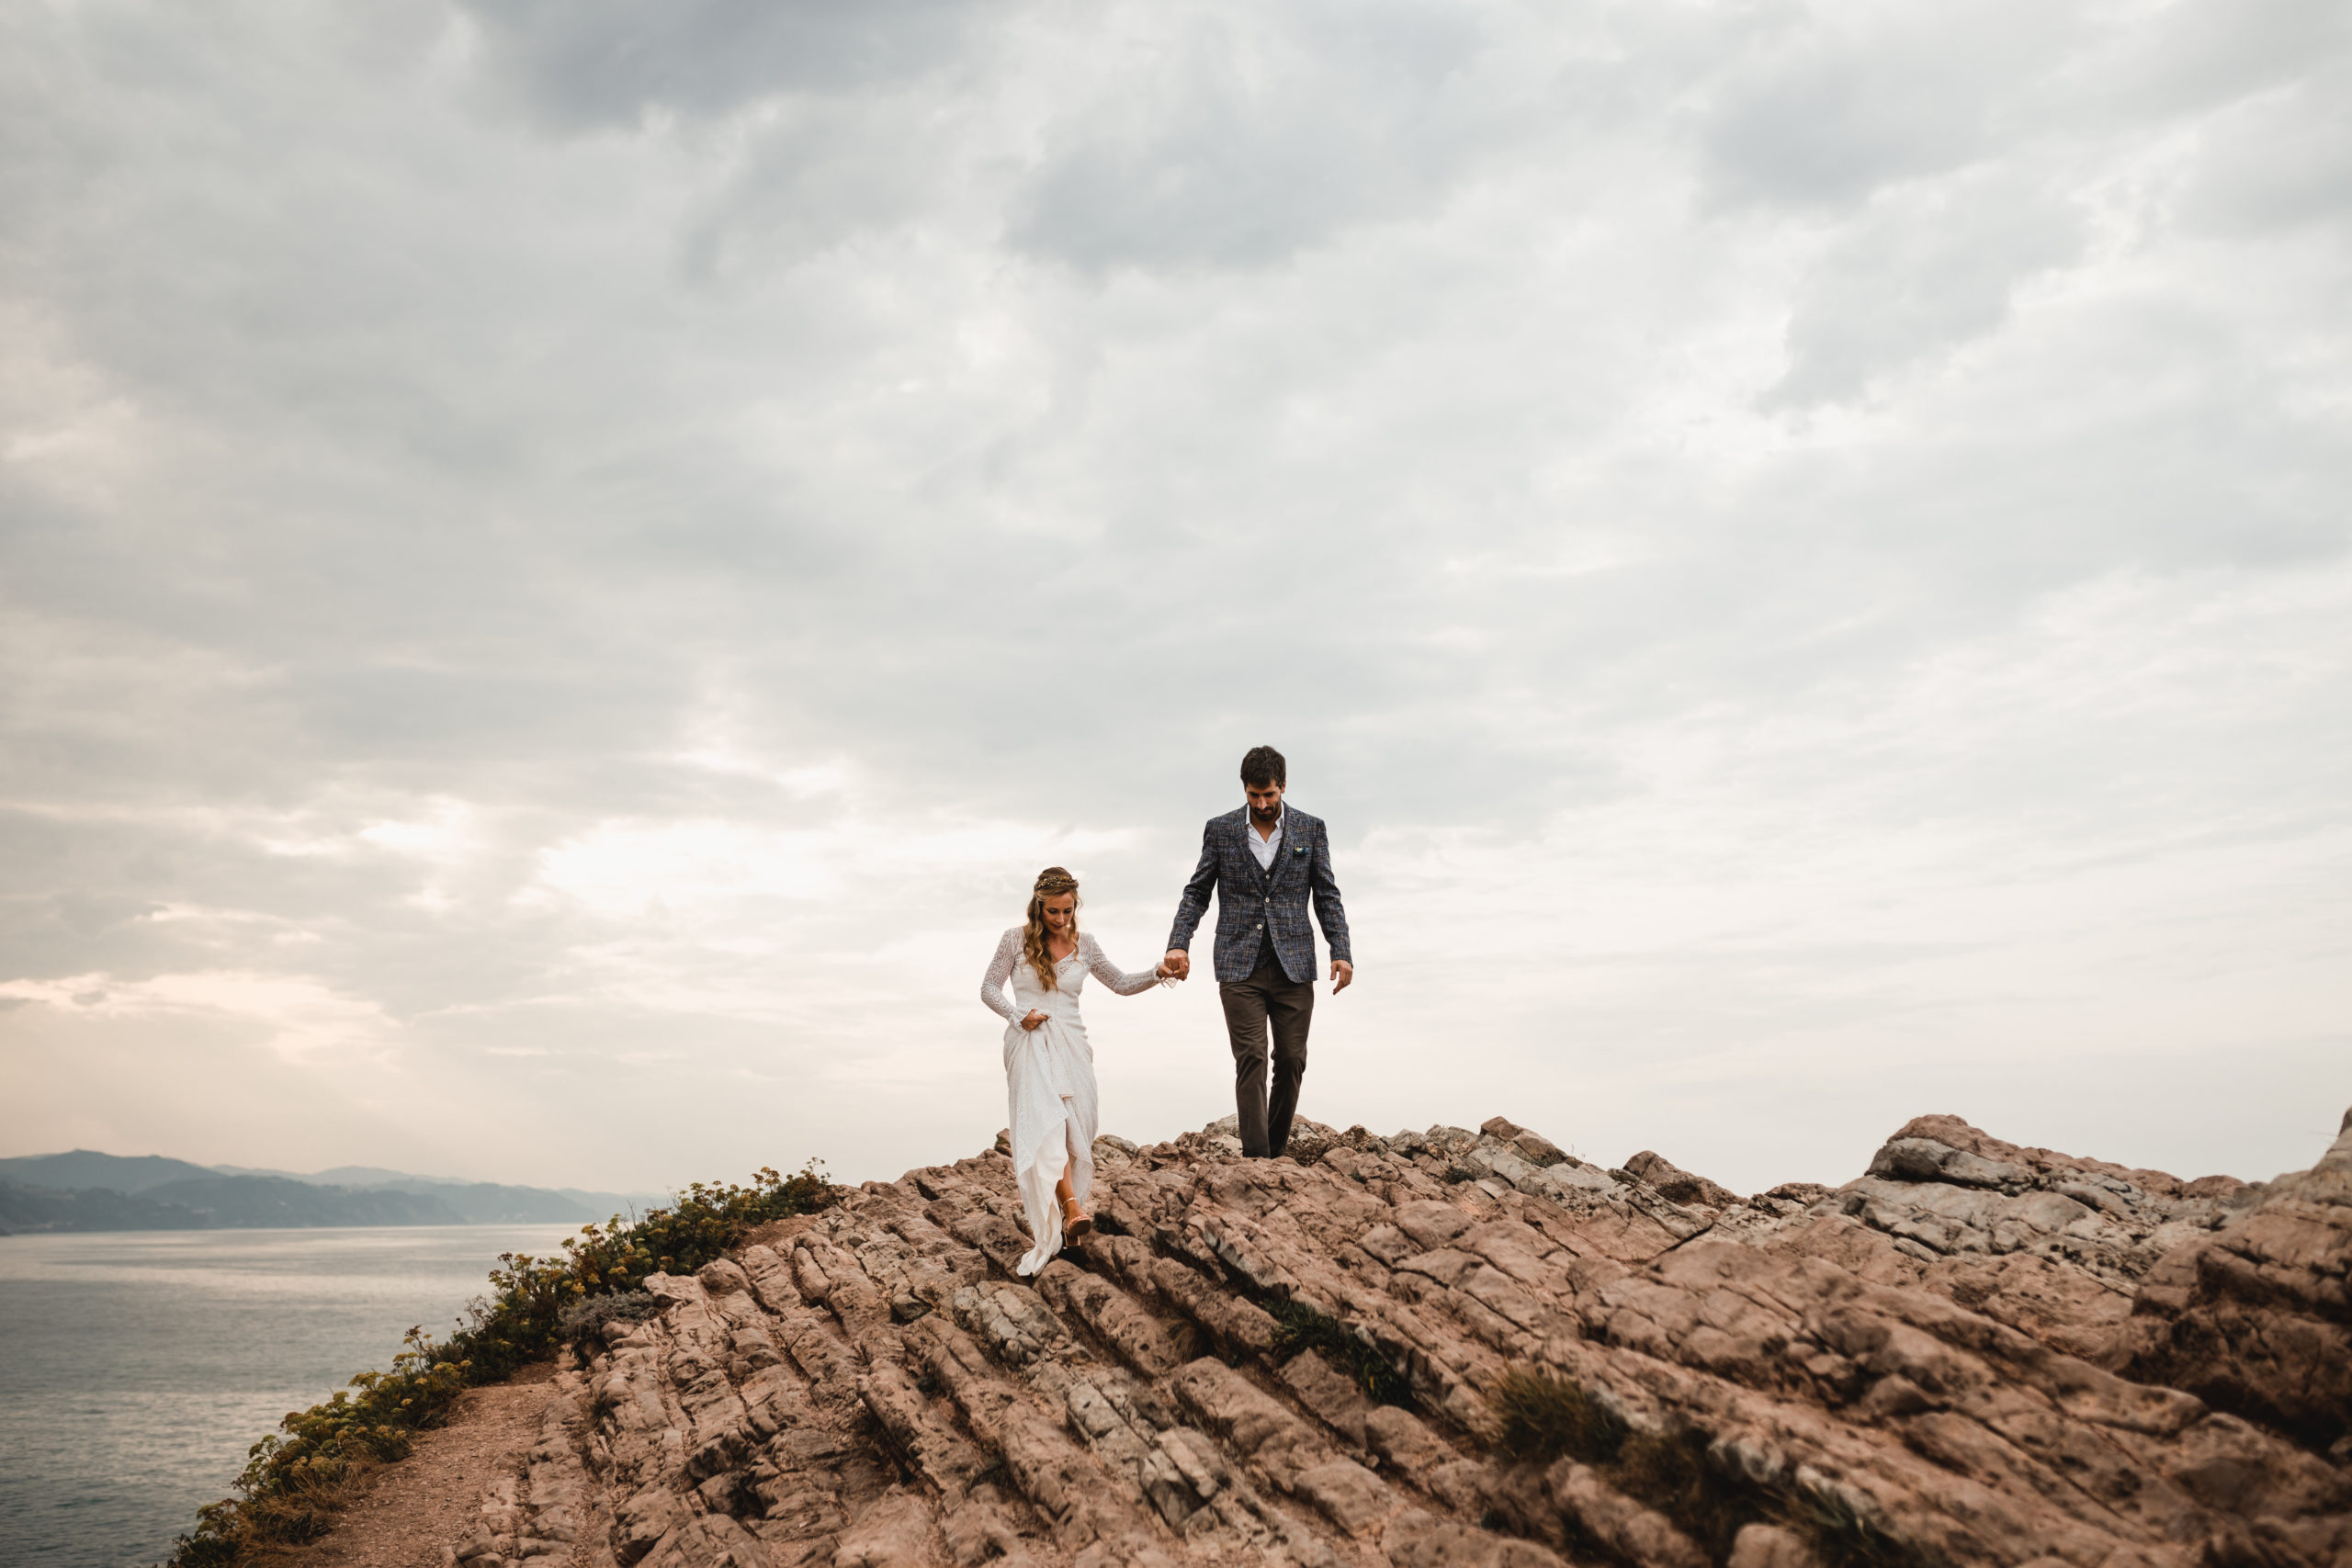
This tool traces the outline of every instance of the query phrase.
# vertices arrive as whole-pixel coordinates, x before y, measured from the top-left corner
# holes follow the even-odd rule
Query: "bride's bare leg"
[[[1069,1177],[1069,1166],[1066,1165],[1065,1170],[1055,1190],[1061,1210],[1065,1234],[1074,1239],[1089,1233],[1092,1227],[1091,1220],[1079,1204]]]

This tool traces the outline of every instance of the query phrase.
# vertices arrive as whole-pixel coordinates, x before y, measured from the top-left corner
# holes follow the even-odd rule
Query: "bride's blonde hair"
[[[1065,868],[1051,865],[1038,874],[1027,905],[1023,938],[1023,955],[1046,990],[1057,989],[1055,966],[1046,948],[1047,932],[1044,919],[1044,905],[1046,898],[1068,892],[1073,896],[1072,919],[1068,932],[1074,943],[1077,938],[1078,880]]]

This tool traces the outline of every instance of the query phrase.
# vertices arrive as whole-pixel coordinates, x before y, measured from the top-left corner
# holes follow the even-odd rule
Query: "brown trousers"
[[[1235,1063],[1237,1107],[1244,1155],[1253,1156],[1280,1156],[1287,1145],[1307,1058],[1307,1040],[1315,993],[1312,981],[1294,982],[1286,976],[1269,942],[1250,977],[1241,982],[1220,982],[1219,990]],[[1268,1087],[1268,1046],[1271,1028],[1273,1071],[1272,1091]]]

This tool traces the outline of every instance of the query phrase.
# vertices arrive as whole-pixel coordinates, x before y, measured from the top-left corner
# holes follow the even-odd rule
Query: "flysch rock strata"
[[[693,1277],[652,1277],[658,1315],[608,1325],[584,1365],[566,1369],[520,1483],[452,1561],[494,1568],[543,1560],[595,1568],[1555,1568],[1564,1562],[1781,1568],[1854,1562],[2131,1568],[2352,1565],[2345,1269],[2352,1249],[2352,1131],[2311,1171],[2265,1186],[2174,1178],[2002,1143],[1953,1118],[1911,1122],[1842,1190],[1794,1185],[1745,1200],[1650,1153],[1604,1170],[1506,1121],[1385,1137],[1302,1124],[1290,1159],[1240,1159],[1219,1126],[1145,1149],[1108,1137],[1097,1145],[1100,1229],[1028,1283],[1008,1272],[1028,1246],[1009,1162],[997,1151],[865,1185],[827,1213],[782,1222]],[[1497,1393],[1532,1372],[1583,1392],[1629,1430],[1698,1456],[1754,1516],[1702,1521],[1603,1465],[1509,1458],[1495,1443]]]

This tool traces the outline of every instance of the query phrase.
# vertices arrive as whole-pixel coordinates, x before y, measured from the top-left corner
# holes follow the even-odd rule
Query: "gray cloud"
[[[781,93],[852,93],[953,62],[972,28],[998,9],[980,0],[889,0],[849,8],[806,0],[763,5],[748,0],[698,0],[650,9],[617,3],[562,4],[547,0],[464,0],[464,10],[479,28],[492,68],[539,112],[567,126],[629,125],[650,110],[717,117]]]
[[[1772,12],[1772,29],[1728,63],[1704,120],[1707,186],[1721,203],[1759,200],[1801,206],[1848,207],[1891,182],[1945,174],[2001,149],[2018,100],[2034,92],[2085,27],[2077,7],[2009,4],[1959,14],[1925,8],[1787,7]]]
[[[1095,272],[1111,266],[1259,265],[1284,258],[1350,223],[1427,211],[1475,154],[1501,130],[1472,70],[1480,42],[1471,13],[1452,7],[1395,0],[1375,6],[1297,5],[1238,16],[1204,15],[1130,44],[1131,53],[1081,111],[1048,127],[1046,152],[1015,204],[1009,237],[1018,248]]]
[[[2098,64],[2069,84],[2099,113],[2143,118],[2211,109],[2267,91],[2300,83],[2340,62],[2352,39],[2352,20],[2327,0],[2188,0],[2161,9],[2142,26],[2120,30],[2099,41]]]
[[[1827,246],[1797,291],[1788,333],[1791,367],[1761,400],[1766,408],[1797,407],[1859,397],[1875,377],[1983,336],[2007,321],[2015,289],[2031,276],[2076,260],[2084,240],[2080,217],[2040,191],[2017,189],[1995,181],[1951,182],[1905,197],[1890,194]]]
[[[2352,212],[2352,113],[2346,107],[2352,86],[2352,73],[2339,67],[2285,91],[2247,103],[2216,125],[2188,180],[2182,202],[2186,217],[2200,227],[2222,231],[2255,231],[2313,223],[2342,224]]]

